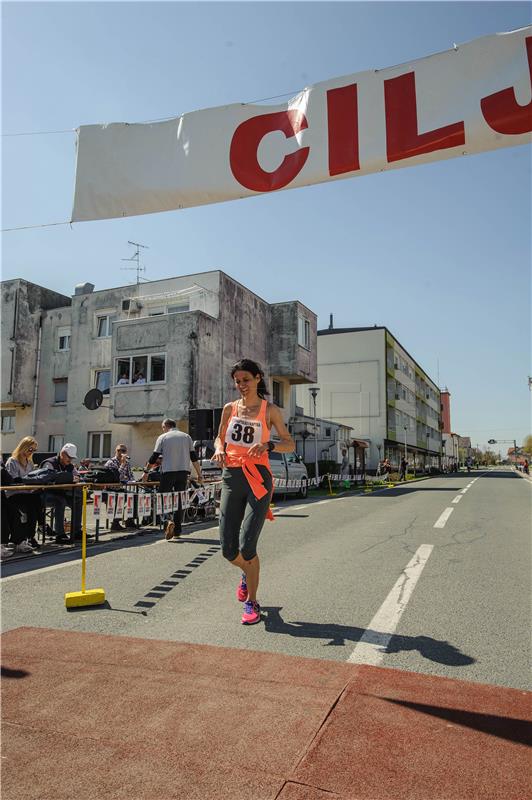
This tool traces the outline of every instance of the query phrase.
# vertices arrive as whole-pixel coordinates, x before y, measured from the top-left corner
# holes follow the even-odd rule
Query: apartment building
[[[187,431],[189,408],[216,408],[236,396],[229,373],[233,363],[243,357],[253,358],[263,366],[275,401],[283,410],[287,421],[293,414],[290,386],[313,382],[317,379],[316,315],[297,300],[270,304],[220,270],[96,291],[92,283],[79,284],[70,298],[19,279],[2,282],[2,452],[9,452],[22,435],[35,434],[41,451],[57,450],[66,440],[77,443],[80,455],[97,461],[109,457],[118,441],[128,445],[134,464],[143,464],[160,432],[161,419],[175,417],[180,428]],[[100,389],[104,398],[101,407],[89,411],[84,405],[85,394],[92,388]]]
[[[441,458],[441,406],[439,389],[429,376],[385,326],[333,329],[318,330],[318,347],[317,414],[352,428],[354,440],[366,444],[365,460],[367,469],[375,469],[380,459],[387,457],[397,466],[406,450],[408,462],[420,468],[439,466]],[[313,413],[313,400],[308,387],[299,386],[295,389],[298,404],[308,416]]]

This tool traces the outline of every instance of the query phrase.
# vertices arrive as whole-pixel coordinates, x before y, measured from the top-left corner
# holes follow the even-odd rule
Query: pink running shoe
[[[242,624],[251,625],[260,622],[261,617],[260,612],[260,606],[258,602],[249,600],[245,602],[243,615],[241,620]]]
[[[236,591],[237,600],[244,603],[247,599],[248,595],[248,591],[246,579],[246,574],[242,573],[241,579]]]

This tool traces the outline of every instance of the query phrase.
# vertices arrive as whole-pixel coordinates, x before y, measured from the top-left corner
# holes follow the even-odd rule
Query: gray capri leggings
[[[265,488],[269,491],[260,500],[255,497],[247,480],[241,468],[227,468],[223,469],[220,509],[220,519],[219,532],[223,556],[230,561],[235,560],[240,552],[243,558],[248,561],[255,557],[258,539],[262,529],[269,506],[272,492],[272,477],[267,468],[257,465],[263,478]]]

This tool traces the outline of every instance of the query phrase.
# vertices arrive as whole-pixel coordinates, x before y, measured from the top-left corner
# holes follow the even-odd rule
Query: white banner
[[[483,37],[449,51],[390,68],[338,77],[309,87],[283,105],[267,106],[242,103],[187,113],[169,121],[147,124],[119,123],[79,127],[73,221],[113,218],[165,211],[247,197],[263,193],[446,159],[530,142],[532,123],[531,80],[532,64],[532,26],[520,30]]]

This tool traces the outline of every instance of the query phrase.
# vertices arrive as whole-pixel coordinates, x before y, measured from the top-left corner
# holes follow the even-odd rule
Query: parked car
[[[299,455],[295,452],[285,453],[272,452],[269,456],[271,469],[274,478],[299,482],[296,487],[289,487],[279,486],[274,488],[274,494],[295,494],[303,498],[307,497],[308,491],[308,475],[306,467]]]

